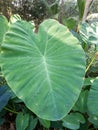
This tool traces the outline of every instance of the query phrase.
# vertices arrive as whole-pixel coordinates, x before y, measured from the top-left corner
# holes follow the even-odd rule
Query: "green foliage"
[[[82,114],[78,113],[70,113],[70,114],[66,116],[63,120],[63,126],[73,130],[75,129],[79,129],[80,127],[80,123],[85,123],[85,119]]]
[[[24,114],[20,112],[20,114],[19,112],[16,118],[16,126],[17,130],[25,130],[27,127],[29,123],[29,114]]]
[[[79,112],[83,113],[87,112],[87,100],[88,94],[88,90],[83,91],[81,92],[79,97],[74,107],[73,108],[74,111],[81,111]]]
[[[10,27],[5,37],[4,44],[2,44],[1,65],[2,71],[9,85],[18,97],[24,101],[27,107],[41,118],[48,120],[58,120],[62,118],[67,115],[67,114],[71,109],[75,103],[80,93],[83,83],[83,79],[85,71],[85,56],[83,51],[76,38],[74,38],[67,28],[60,24],[56,21],[51,19],[45,21],[40,25],[39,30],[37,35],[32,30],[30,24],[24,21],[19,21],[14,24],[10,25]],[[70,95],[70,100],[69,98]]]
[[[95,128],[98,128],[98,116],[97,115],[93,115],[91,114],[88,120],[93,124]]]
[[[98,72],[97,73],[98,67],[98,60],[97,56],[98,46],[98,41],[97,43],[98,39],[98,23],[94,23],[90,24],[86,23],[84,23],[81,25],[80,32],[80,36],[82,39],[84,45],[83,46],[84,49],[86,53],[87,65],[91,63],[93,65],[88,66],[92,68],[88,70],[88,74],[94,73],[95,76],[97,76]]]
[[[44,129],[44,128],[48,130],[52,128],[62,130],[67,129],[82,130],[87,129],[89,130],[98,128],[98,94],[97,90],[98,84],[98,40],[97,23],[92,23],[91,25],[87,23],[83,23],[80,28],[79,33],[74,32],[74,28],[75,24],[71,18],[66,19],[65,25],[61,25],[55,20],[49,19],[40,24],[38,31],[38,33],[35,33],[35,26],[33,21],[26,22],[21,19],[19,15],[12,16],[8,23],[5,17],[1,15],[0,18],[0,26],[0,30],[4,30],[0,32],[0,44],[1,48],[0,55],[0,64],[1,68],[0,77],[0,127],[7,122],[6,115],[12,117],[17,130],[25,130]],[[87,67],[85,71],[85,56],[86,58],[86,65]],[[70,28],[71,32],[67,29]],[[5,78],[7,81],[6,83]]]
[[[96,78],[93,83],[89,92],[88,101],[88,108],[91,114],[98,116],[98,78]],[[92,104],[93,104],[93,105],[92,106]]]
[[[81,21],[84,13],[84,12],[86,0],[77,0],[78,7],[79,11],[79,18]]]
[[[70,30],[75,29],[76,25],[76,20],[75,19],[70,17],[71,18],[63,18],[63,24],[69,28]]]
[[[94,45],[98,44],[97,40],[98,42],[98,23],[94,23],[90,24],[86,23],[84,23],[81,25],[80,32],[80,36],[81,36],[83,41],[88,44],[96,44]]]
[[[25,129],[27,130],[31,130],[35,129],[36,126],[38,122],[38,119],[33,117],[31,114],[29,118],[29,123],[27,128]]]
[[[4,16],[0,15],[0,46],[3,40],[3,37],[8,28],[8,22]],[[0,50],[1,50],[1,49],[0,48]]]
[[[40,123],[46,128],[49,128],[51,124],[50,125],[50,121],[41,119],[40,117],[39,119]]]

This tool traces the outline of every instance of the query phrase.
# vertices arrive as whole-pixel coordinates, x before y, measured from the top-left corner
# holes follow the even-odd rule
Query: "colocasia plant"
[[[24,21],[17,15],[12,18],[9,23],[7,21],[4,16],[0,16],[0,59],[1,75],[6,81],[6,90],[4,85],[0,87],[1,93],[0,98],[1,96],[0,103],[2,103],[5,99],[6,103],[0,106],[1,113],[3,109],[7,111],[7,110],[15,114],[16,128],[18,130],[30,130],[35,129],[36,125],[39,124],[43,125],[46,129],[53,128],[58,128],[62,129],[62,130],[66,128],[71,129],[78,129],[84,127],[89,127],[88,122],[93,123],[97,128],[97,123],[94,122],[94,115],[97,119],[97,111],[98,107],[97,96],[97,85],[98,79],[95,80],[91,78],[85,77],[85,75],[91,67],[91,63],[87,65],[87,70],[86,67],[86,55],[84,50],[78,39],[74,37],[67,27],[61,24],[57,21],[53,19],[48,19],[42,22],[40,25],[37,33],[35,33],[35,29],[33,23]],[[8,109],[10,104],[14,110]],[[12,106],[13,101],[14,107]],[[92,101],[94,101],[93,106]]]

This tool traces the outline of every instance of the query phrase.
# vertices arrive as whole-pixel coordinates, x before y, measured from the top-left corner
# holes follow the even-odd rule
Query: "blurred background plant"
[[[76,27],[79,21],[81,21],[84,13],[85,3],[86,0],[0,0],[0,13],[6,16],[8,20],[12,14],[18,14],[22,17],[21,18],[29,21],[30,20],[34,20],[36,23],[37,24],[41,23],[44,19],[49,18],[54,18],[58,20],[63,24],[69,27],[69,29],[76,29]],[[88,11],[89,13],[90,14],[98,12],[98,1],[96,0],[91,0],[93,1]],[[91,17],[90,18],[91,20]]]

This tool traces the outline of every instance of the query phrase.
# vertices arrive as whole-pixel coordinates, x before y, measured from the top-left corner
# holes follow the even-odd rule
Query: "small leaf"
[[[93,82],[95,78],[85,78],[84,83],[83,87],[84,86],[92,85]]]
[[[82,112],[83,113],[87,112],[87,100],[88,94],[88,90],[84,91],[82,91],[79,97],[79,98],[76,103],[74,107],[73,106],[73,110]]]
[[[23,114],[21,111],[20,114],[19,112],[16,118],[16,129],[19,130],[25,130],[27,127],[29,123],[29,114],[25,114],[27,113]]]
[[[31,114],[29,121],[28,128],[27,126],[26,130],[34,130],[38,122],[38,119],[37,118],[33,118],[33,116]]]
[[[93,125],[98,126],[98,116],[94,115],[90,115],[90,117],[88,119]]]
[[[63,126],[73,130],[75,129],[79,129],[80,125],[80,123],[85,123],[85,120],[83,116],[81,115],[83,114],[77,113],[70,113],[70,114],[66,116],[63,120]]]
[[[46,128],[49,128],[50,126],[50,121],[49,121],[39,118],[40,123]]]
[[[76,20],[74,18],[70,17],[71,18],[65,18],[67,19],[63,18],[63,24],[67,26],[70,30],[74,29],[76,25]]]
[[[75,118],[76,116],[77,121],[83,124],[85,123],[85,119],[83,115],[79,113],[74,113]]]

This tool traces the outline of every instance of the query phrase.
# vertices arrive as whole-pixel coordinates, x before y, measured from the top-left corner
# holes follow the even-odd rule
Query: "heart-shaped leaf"
[[[11,25],[11,26],[5,37],[4,44],[2,45],[1,64],[2,71],[9,85],[14,92],[18,97],[24,101],[28,108],[32,110],[35,113],[41,118],[48,120],[58,120],[66,116],[73,106],[78,98],[83,84],[83,79],[85,71],[85,55],[83,50],[77,39],[73,37],[73,36],[66,27],[60,24],[55,20],[50,19],[45,21],[40,25],[39,30],[37,35],[32,30],[30,24],[24,21],[18,21]]]

